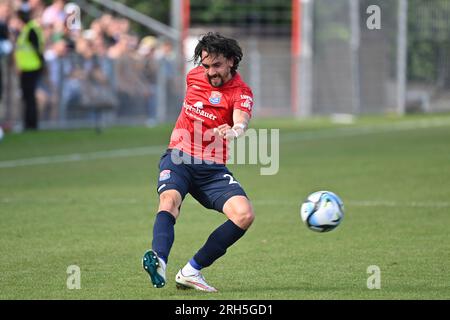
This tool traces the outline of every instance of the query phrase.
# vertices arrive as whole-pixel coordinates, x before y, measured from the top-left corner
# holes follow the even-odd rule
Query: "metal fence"
[[[276,5],[253,1],[245,4],[251,10],[247,14],[233,15],[227,13],[236,11],[232,4],[245,7],[243,2],[237,1],[224,1],[219,15],[208,24],[200,13],[208,8],[209,2],[201,4],[197,2],[191,9],[194,22],[191,34],[196,37],[203,32],[212,29],[237,38],[244,50],[244,58],[240,72],[254,91],[255,116],[304,116],[340,113],[353,114],[384,113],[396,110],[399,84],[397,63],[398,41],[398,0],[387,1],[379,0],[315,0],[305,1],[297,0],[302,6],[301,16],[298,17],[301,31],[298,35],[304,55],[293,56],[293,38],[291,33],[293,18],[293,1],[289,0],[280,1]],[[367,15],[366,10],[369,5],[378,5],[382,12],[382,28],[378,30],[369,30],[366,25]],[[274,10],[278,14],[271,19],[267,19],[266,13]]]
[[[301,116],[340,114],[373,114],[450,111],[450,1],[442,0],[280,0],[277,4],[257,1],[244,2],[237,0],[222,1],[215,15],[205,15],[212,1],[196,1],[191,8],[193,20],[191,35],[195,37],[208,30],[215,30],[237,38],[244,49],[244,58],[240,72],[253,89],[255,97],[255,116]],[[292,55],[293,40],[290,28],[285,28],[292,23],[293,3],[297,2],[302,8],[299,18],[299,40],[303,49],[298,57]],[[371,28],[370,23],[374,13],[373,8],[379,10],[379,27]],[[278,13],[271,17],[268,12]],[[237,14],[238,9],[245,12]]]
[[[398,1],[367,0],[353,1],[318,0],[314,2],[313,57],[313,102],[312,113],[317,114],[345,113],[350,114],[384,113],[397,110],[397,93],[399,77],[397,65],[398,61],[397,56],[399,45],[397,36],[398,32]],[[381,12],[380,29],[369,29],[367,25],[368,16],[366,10],[371,4],[379,7]]]
[[[450,1],[444,0],[425,1],[423,0],[408,0],[408,7],[409,12],[408,35],[408,87],[407,98],[408,106],[412,111],[417,110],[423,110],[431,112],[450,111]]]

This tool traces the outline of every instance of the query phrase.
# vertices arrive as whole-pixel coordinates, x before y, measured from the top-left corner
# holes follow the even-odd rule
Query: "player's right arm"
[[[233,127],[227,124],[223,124],[217,127],[216,131],[219,135],[221,137],[229,140],[234,138],[238,138],[244,135],[246,130],[247,130],[250,119],[250,115],[248,112],[237,109],[233,109]]]

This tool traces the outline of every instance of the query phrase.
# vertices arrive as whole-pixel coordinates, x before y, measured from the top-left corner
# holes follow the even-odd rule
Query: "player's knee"
[[[250,226],[253,222],[255,218],[254,212],[251,210],[247,212],[244,217],[244,221],[246,224],[248,229],[249,226],[250,228]]]
[[[235,215],[235,224],[237,224],[240,228],[245,229],[245,230],[249,228],[253,222],[255,218],[254,212],[253,211],[251,207],[247,207],[249,208],[241,208],[244,210],[238,210]]]
[[[173,193],[165,192],[160,195],[159,211],[167,211],[171,213],[176,217],[178,216],[179,212],[179,208],[181,204],[181,201],[177,195]]]
[[[248,229],[253,222],[255,218],[255,214],[254,213],[253,208],[250,202],[247,198],[239,196],[240,197],[234,197],[229,200],[225,203],[223,211],[227,216],[231,220],[239,227],[243,229]]]

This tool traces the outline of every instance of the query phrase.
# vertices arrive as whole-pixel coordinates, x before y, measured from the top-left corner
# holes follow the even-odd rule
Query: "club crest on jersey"
[[[221,100],[222,96],[222,94],[220,92],[216,91],[212,91],[210,96],[209,98],[209,102],[212,104],[219,104]]]
[[[164,170],[160,172],[159,181],[161,181],[168,180],[170,177],[171,170]]]

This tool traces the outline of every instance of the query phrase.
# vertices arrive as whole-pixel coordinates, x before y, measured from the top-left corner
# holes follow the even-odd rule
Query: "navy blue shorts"
[[[168,149],[162,156],[160,160],[159,167],[160,172],[159,174],[157,191],[160,195],[164,191],[174,189],[178,191],[181,195],[183,200],[188,192],[190,194],[205,207],[209,209],[214,209],[223,213],[223,206],[227,200],[236,195],[248,196],[238,182],[234,178],[232,174],[224,164],[208,163],[201,161],[181,152],[182,151]]]

